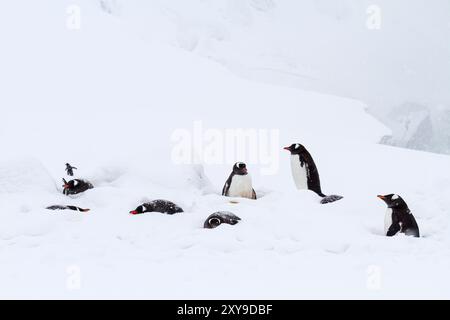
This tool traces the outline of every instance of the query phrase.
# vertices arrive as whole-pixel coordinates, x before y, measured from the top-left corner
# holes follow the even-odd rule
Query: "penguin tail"
[[[327,197],[325,194],[320,202],[322,204],[326,204],[330,203],[343,199],[343,196],[335,195],[328,195]]]

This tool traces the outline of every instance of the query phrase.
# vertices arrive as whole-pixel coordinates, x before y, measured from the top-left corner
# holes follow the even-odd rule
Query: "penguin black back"
[[[149,212],[158,212],[167,214],[172,215],[178,213],[184,212],[183,209],[174,203],[170,201],[159,199],[161,200],[155,200],[141,205],[134,210],[129,213],[135,215]]]
[[[89,209],[85,209],[74,206],[69,205],[67,206],[55,205],[45,208],[48,210],[69,210],[83,212],[87,212],[91,210]]]
[[[63,189],[63,194],[68,195],[73,195],[81,193],[93,188],[93,185],[89,182],[84,180],[78,179],[70,180],[68,183],[64,178],[63,180],[63,184],[64,182]]]
[[[307,183],[308,189],[313,191],[322,197],[326,196],[322,193],[320,179],[317,167],[311,155],[308,151],[303,145],[299,144],[293,144],[290,146],[285,148],[285,150],[291,151],[291,155],[298,155],[300,164],[301,167],[305,167],[307,172]]]
[[[403,233],[409,236],[420,237],[419,227],[413,215],[405,201],[398,195],[394,194],[390,194],[386,195],[378,195],[378,197],[385,202],[388,207],[386,214],[385,221],[385,230],[386,236],[390,237],[395,235],[399,233]]]

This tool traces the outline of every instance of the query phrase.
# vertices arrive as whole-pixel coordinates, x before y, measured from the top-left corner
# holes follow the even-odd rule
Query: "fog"
[[[188,1],[100,0],[100,8],[126,22],[132,32],[137,32],[148,41],[162,41],[214,60],[226,66],[238,75],[259,81],[305,89],[358,99],[365,103],[372,114],[391,128],[392,136],[385,137],[381,142],[403,147],[450,154],[450,2],[446,0],[380,0],[376,1],[356,0],[222,0],[210,1],[194,0]]]

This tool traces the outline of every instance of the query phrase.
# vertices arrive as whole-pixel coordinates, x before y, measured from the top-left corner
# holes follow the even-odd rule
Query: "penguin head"
[[[140,205],[142,206],[137,207],[136,210],[130,211],[130,214],[136,215],[137,214],[143,214],[141,213],[149,212],[149,210],[148,206],[144,205]]]
[[[64,179],[63,180],[64,185],[63,186],[64,190],[68,189],[72,189],[76,187],[77,186],[79,182],[76,180],[72,180],[68,182]]]
[[[387,204],[388,208],[403,208],[407,207],[407,204],[406,203],[399,195],[395,194],[390,194],[386,195],[378,195],[377,197],[384,201]]]
[[[212,229],[217,227],[222,224],[222,220],[217,217],[213,217],[208,220],[206,225],[205,227]]]
[[[284,149],[291,152],[291,154],[301,154],[305,149],[303,145],[296,143],[293,144],[288,147],[285,147]]]
[[[230,212],[226,211],[221,211],[213,214],[209,216],[206,220],[204,224],[204,228],[211,229],[213,229],[223,224],[235,225],[242,219]]]
[[[247,175],[248,173],[248,171],[245,163],[241,162],[237,162],[233,167],[233,173],[239,175]]]

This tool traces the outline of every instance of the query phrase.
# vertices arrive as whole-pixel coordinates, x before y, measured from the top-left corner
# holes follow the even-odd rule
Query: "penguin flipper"
[[[226,181],[223,188],[222,192],[222,196],[228,196],[229,194],[230,184],[231,186],[233,174],[232,172],[229,177]]]
[[[328,196],[324,196],[320,202],[322,204],[326,204],[330,203],[343,199],[343,196],[335,195],[330,195]]]
[[[229,187],[228,183],[226,182],[223,188],[222,192],[222,196],[228,196],[227,194]]]
[[[252,189],[252,198],[253,200],[257,200],[257,196],[256,193],[254,189]]]

